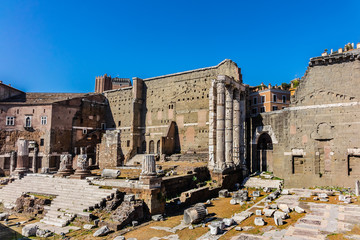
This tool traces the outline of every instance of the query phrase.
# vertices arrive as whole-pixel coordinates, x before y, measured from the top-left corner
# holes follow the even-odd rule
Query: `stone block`
[[[83,229],[88,229],[89,230],[94,228],[97,226],[90,224],[85,224],[83,227]]]
[[[262,215],[262,212],[259,208],[257,211],[256,209],[255,215],[260,216]]]
[[[264,220],[262,220],[264,219],[260,217],[256,217],[254,220],[254,224],[257,226],[264,226],[265,224]]]
[[[232,218],[224,218],[223,221],[226,227],[232,226],[235,222]]]
[[[94,237],[98,237],[107,235],[110,231],[110,229],[106,226],[104,226],[102,227],[96,231],[93,235]]]
[[[135,195],[133,194],[128,194],[124,196],[124,202],[130,202],[135,200]]]
[[[280,217],[284,220],[288,218],[289,216],[287,213],[279,211],[275,211],[274,214],[274,218],[276,218]]]
[[[264,210],[264,215],[267,217],[272,217],[275,211],[276,210],[270,209],[264,209],[263,212]]]
[[[223,189],[219,191],[219,197],[222,198],[226,198],[230,196],[230,195],[227,189]]]
[[[0,221],[3,221],[9,217],[9,214],[7,213],[0,213]]]
[[[253,195],[252,193],[253,197],[260,197],[260,191],[253,191]]]
[[[305,210],[298,206],[296,206],[294,210],[298,213],[305,213]]]
[[[279,204],[278,207],[279,209],[286,213],[290,213],[290,209],[287,204]]]
[[[36,233],[38,229],[38,226],[35,224],[31,224],[24,226],[22,229],[22,235],[26,237],[29,237],[36,236]]]
[[[274,221],[277,226],[279,226],[283,225],[283,219],[280,217],[274,217]]]
[[[235,199],[231,199],[230,202],[231,205],[236,205],[237,204],[237,200]]]

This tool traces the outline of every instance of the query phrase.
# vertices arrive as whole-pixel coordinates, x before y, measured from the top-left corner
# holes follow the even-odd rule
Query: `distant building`
[[[111,76],[107,76],[107,74],[104,74],[106,75],[96,77],[95,82],[95,93],[101,93],[105,91],[119,89],[124,87],[128,87],[132,86],[131,82],[129,78],[122,78],[114,77],[116,78],[111,78]]]
[[[105,97],[101,94],[69,93],[26,93],[4,84],[0,82],[0,175],[10,170],[10,156],[11,152],[16,151],[16,140],[23,139],[29,140],[29,147],[30,161],[32,162],[36,151],[37,169],[31,169],[35,172],[39,172],[43,166],[51,170],[55,170],[59,167],[60,155],[64,153],[78,154],[82,146],[95,164],[96,158],[96,146],[100,141],[105,125],[105,113],[107,105]]]
[[[281,87],[276,87],[278,86],[272,87],[270,83],[267,87],[263,83],[259,86],[250,88],[249,100],[249,104],[251,111],[251,115],[254,116],[260,113],[274,111],[283,109],[289,106],[290,102],[290,90],[285,90]]]

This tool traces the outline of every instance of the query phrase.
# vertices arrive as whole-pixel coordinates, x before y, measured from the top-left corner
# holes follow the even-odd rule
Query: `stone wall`
[[[209,91],[212,79],[216,79],[218,75],[226,75],[231,77],[241,83],[242,79],[240,70],[235,63],[230,60],[225,60],[216,66],[146,79],[143,80],[136,78],[133,81],[134,86],[117,90],[108,91],[104,93],[109,102],[109,106],[107,127],[110,129],[116,129],[121,131],[121,148],[126,160],[137,153],[161,153],[171,154],[176,152],[180,152],[184,153],[188,151],[203,152],[208,152]],[[172,123],[174,127],[170,127]]]
[[[353,187],[355,180],[360,177],[360,156],[359,152],[360,142],[358,135],[360,128],[358,117],[360,113],[360,93],[356,87],[360,77],[359,49],[350,52],[311,59],[310,64],[292,100],[292,105],[288,108],[277,112],[262,114],[256,118],[252,119],[253,128],[252,135],[252,166],[254,172],[259,164],[259,154],[263,154],[267,158],[273,162],[270,167],[277,176],[285,179],[285,185],[293,187],[304,187],[333,185],[347,187]],[[263,133],[271,137],[272,149],[268,145],[264,147],[264,140],[259,143],[260,139],[265,139]],[[264,149],[259,153],[258,148]]]

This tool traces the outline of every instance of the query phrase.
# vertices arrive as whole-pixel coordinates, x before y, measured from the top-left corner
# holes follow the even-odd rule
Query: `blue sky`
[[[39,92],[93,92],[95,77],[106,73],[113,76],[145,78],[215,65],[227,58],[235,61],[242,70],[244,83],[254,85],[265,83],[279,84],[303,75],[311,57],[319,56],[324,49],[337,49],[349,42],[360,43],[360,1],[355,0],[341,1],[322,0],[282,1],[217,1],[207,0],[179,1],[175,0],[159,1],[100,1],[61,0],[32,1],[0,0],[0,80],[24,91]]]

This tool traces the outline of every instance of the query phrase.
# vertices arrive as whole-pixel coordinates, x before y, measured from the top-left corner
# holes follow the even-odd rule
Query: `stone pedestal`
[[[77,156],[77,167],[75,171],[74,175],[71,175],[71,178],[78,179],[84,179],[87,177],[92,175],[90,170],[89,169],[89,164],[87,159],[87,155],[85,154],[81,154]]]
[[[154,155],[145,155],[143,160],[142,167],[142,171],[140,175],[140,182],[148,188],[157,188],[161,187],[161,183],[162,179],[156,176],[156,164]]]
[[[23,175],[29,171],[29,157],[28,140],[20,139],[17,142],[18,153],[17,156],[17,163],[16,168],[14,172],[15,175]]]
[[[65,177],[66,176],[70,176],[74,171],[72,167],[72,158],[71,154],[62,154],[60,157],[60,166],[58,171],[56,175],[57,176]]]

